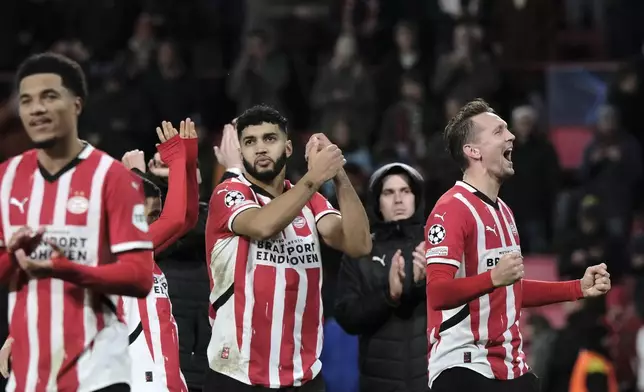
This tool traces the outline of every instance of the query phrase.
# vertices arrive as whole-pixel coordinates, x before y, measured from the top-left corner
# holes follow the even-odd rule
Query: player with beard
[[[435,392],[470,391],[496,392],[513,391],[529,392],[538,390],[537,379],[526,364],[519,324],[521,309],[603,295],[610,289],[610,278],[605,264],[592,266],[587,269],[582,279],[564,282],[543,282],[524,279],[524,270],[518,233],[512,211],[497,195],[504,180],[515,173],[511,159],[514,137],[503,120],[482,100],[475,100],[465,105],[448,123],[444,135],[451,155],[460,165],[464,173],[463,180],[458,182],[439,199],[427,220],[425,231],[426,242],[429,360],[428,371],[430,389]]]
[[[256,106],[241,114],[236,123],[244,169],[243,175],[226,180],[217,186],[211,198],[206,231],[206,242],[212,290],[210,295],[212,332],[208,353],[210,370],[204,383],[204,391],[258,391],[283,388],[302,391],[319,392],[324,390],[319,359],[322,347],[322,321],[320,237],[329,245],[353,257],[358,257],[370,253],[371,241],[367,215],[343,168],[345,161],[340,150],[321,134],[312,136],[307,153],[309,170],[296,185],[285,180],[286,161],[293,153],[292,143],[288,139],[286,119],[270,107]],[[317,190],[329,179],[334,180],[340,207],[337,212]]]
[[[19,116],[35,148],[0,164],[0,281],[9,284],[9,331],[14,340],[12,347],[12,367],[6,391],[58,390],[63,391],[129,391],[130,359],[128,352],[128,329],[116,308],[120,295],[144,298],[152,288],[153,278],[152,244],[144,214],[144,196],[141,180],[126,169],[122,164],[78,138],[77,122],[87,95],[85,77],[79,65],[66,57],[54,54],[37,54],[25,60],[18,69],[16,79],[19,96]]]

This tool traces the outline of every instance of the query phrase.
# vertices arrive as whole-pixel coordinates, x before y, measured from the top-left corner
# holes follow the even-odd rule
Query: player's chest
[[[85,227],[96,223],[100,218],[102,199],[102,187],[92,185],[93,181],[79,175],[76,170],[69,170],[55,180],[47,180],[37,171],[29,174],[25,173],[24,179],[15,178],[12,182],[3,182],[0,186],[0,207],[4,223],[13,226],[25,226],[36,227],[44,225],[60,225]]]
[[[313,214],[308,208],[304,208],[299,215],[294,218],[292,222],[272,238],[268,240],[258,241],[252,241],[250,245],[249,254],[249,259],[254,266],[267,266],[277,268],[298,269],[321,268],[320,243],[318,234],[315,224],[315,220]]]
[[[478,255],[479,267],[480,272],[493,268],[498,262],[503,255],[512,252],[521,252],[520,240],[512,215],[502,209],[495,209],[491,207],[487,207],[479,212],[476,227],[472,234],[475,239],[476,249],[471,249]]]

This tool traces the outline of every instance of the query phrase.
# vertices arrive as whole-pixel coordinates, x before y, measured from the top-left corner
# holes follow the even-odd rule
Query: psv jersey
[[[167,280],[163,272],[155,262],[154,269],[154,285],[147,297],[141,299],[129,297],[123,297],[122,306],[124,316],[128,326],[130,346],[129,350],[132,361],[132,377],[131,390],[145,392],[187,392],[187,386],[183,375],[180,369],[179,356],[178,327],[172,313],[172,307],[169,296]]]
[[[281,232],[269,240],[257,241],[235,234],[232,230],[234,219],[245,210],[261,207],[271,202],[271,196],[241,176],[222,182],[214,191],[210,201],[206,242],[212,291],[210,295],[212,334],[208,349],[208,361],[211,369],[247,384],[276,388],[300,385],[314,378],[321,370],[320,356],[323,338],[321,286],[322,280],[320,241],[316,225],[321,218],[329,214],[339,214],[320,193],[316,193],[293,221]],[[285,186],[286,193],[291,186],[287,180]]]
[[[433,310],[428,304],[428,340],[430,346],[428,368],[430,386],[443,370],[454,367],[468,368],[490,378],[502,380],[517,378],[528,371],[522,346],[522,338],[519,328],[519,320],[521,315],[522,283],[519,281],[512,285],[498,288],[457,308],[441,311]],[[484,273],[493,268],[503,255],[512,252],[520,252],[520,242],[513,214],[507,205],[499,198],[496,203],[468,184],[460,181],[439,199],[429,216],[425,227],[426,241],[426,260],[428,264],[438,263],[453,266],[456,271],[455,279],[473,276]]]
[[[46,226],[45,237],[56,243],[71,262],[93,267],[114,262],[120,253],[137,250],[152,250],[152,243],[147,235],[148,227],[144,214],[144,197],[141,180],[132,174],[119,162],[90,145],[85,145],[81,153],[56,175],[47,174],[38,164],[36,150],[31,150],[0,165],[0,248],[21,227],[26,225],[34,229]],[[9,315],[10,335],[15,339],[12,348],[12,371],[7,384],[7,391],[68,391],[91,392],[116,383],[130,383],[130,364],[127,327],[117,312],[119,296],[102,294],[62,280],[52,278],[34,279],[21,272],[15,274],[9,288]],[[51,247],[41,244],[29,257],[38,260],[45,260],[51,257]]]

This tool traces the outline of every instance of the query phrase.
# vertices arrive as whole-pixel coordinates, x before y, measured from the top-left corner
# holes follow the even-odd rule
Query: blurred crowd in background
[[[0,6],[0,128],[0,161],[30,147],[16,114],[12,80],[15,67],[30,53],[48,50],[65,54],[81,63],[89,79],[90,95],[81,118],[81,137],[119,159],[127,150],[143,149],[150,158],[155,150],[155,127],[164,119],[176,123],[189,115],[198,124],[203,201],[207,201],[221,173],[211,148],[219,142],[222,127],[251,104],[266,103],[279,109],[290,119],[289,132],[296,150],[288,165],[288,176],[295,181],[306,169],[303,146],[311,132],[323,132],[341,147],[348,161],[346,168],[358,192],[365,200],[369,175],[384,162],[403,161],[416,167],[426,178],[427,209],[462,175],[445,151],[441,132],[448,119],[467,101],[480,96],[489,101],[508,122],[516,137],[513,157],[516,174],[502,187],[501,196],[515,211],[524,254],[551,255],[561,279],[581,276],[586,266],[606,261],[617,287],[603,304],[580,304],[584,309],[566,309],[571,316],[563,328],[555,332],[547,317],[532,313],[525,330],[531,342],[529,363],[540,370],[555,392],[565,372],[549,369],[556,362],[567,362],[588,320],[602,320],[623,391],[635,390],[635,337],[644,316],[644,281],[643,156],[644,130],[640,119],[644,101],[644,1],[638,0],[217,0],[4,0]],[[332,297],[333,275],[339,260],[325,260],[325,295]]]

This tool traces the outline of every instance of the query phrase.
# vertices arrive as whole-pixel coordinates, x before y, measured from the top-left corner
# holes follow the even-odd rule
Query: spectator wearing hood
[[[371,255],[357,260],[346,258],[342,261],[338,278],[334,315],[338,323],[348,334],[359,335],[359,354],[360,390],[372,392],[387,391],[427,391],[427,369],[426,306],[423,231],[424,219],[423,196],[424,182],[422,176],[410,166],[400,163],[391,163],[380,168],[372,175],[369,185],[369,194],[373,248]]]

